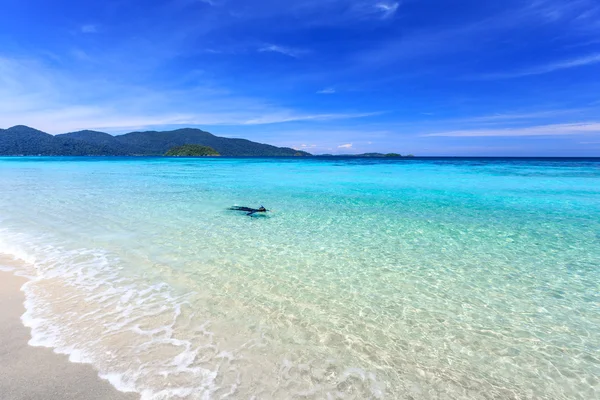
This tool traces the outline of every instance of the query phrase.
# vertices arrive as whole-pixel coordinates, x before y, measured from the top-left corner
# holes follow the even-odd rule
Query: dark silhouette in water
[[[256,213],[265,213],[269,211],[265,207],[261,205],[258,209],[248,207],[236,206],[229,208],[229,210],[236,211],[242,211],[248,213],[245,215],[251,216]]]

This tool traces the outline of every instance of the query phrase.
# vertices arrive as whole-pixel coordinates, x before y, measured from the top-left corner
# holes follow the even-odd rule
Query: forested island
[[[214,149],[208,146],[188,144],[189,145],[178,146],[171,149],[165,153],[165,156],[170,157],[191,157],[214,156],[220,156],[220,154]]]

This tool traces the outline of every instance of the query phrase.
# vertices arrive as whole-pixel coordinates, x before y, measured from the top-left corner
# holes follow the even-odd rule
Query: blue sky
[[[141,129],[169,129],[184,126],[198,127],[222,136],[239,137],[321,153],[397,152],[421,155],[501,155],[600,156],[600,3],[596,0],[504,0],[500,1],[386,0],[180,0],[160,1],[108,0],[97,2],[71,1],[3,0],[0,22],[0,128],[22,123],[54,134],[90,128],[116,134]]]

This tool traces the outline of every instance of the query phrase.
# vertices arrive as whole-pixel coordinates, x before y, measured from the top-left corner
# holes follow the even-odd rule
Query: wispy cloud
[[[342,144],[338,146],[338,148],[343,149],[349,149],[353,147],[353,144],[351,143],[347,143],[349,144]]]
[[[80,31],[83,33],[98,33],[98,26],[94,24],[85,24],[87,25],[83,25],[80,27]]]
[[[215,5],[224,5],[229,12],[229,16],[233,16],[239,21],[251,21],[257,19],[263,20],[267,18],[279,19],[283,17],[291,17],[301,19],[302,23],[314,26],[338,26],[362,20],[368,20],[375,22],[394,17],[401,5],[402,0],[307,0],[277,1],[273,0],[252,2],[252,7],[248,7],[246,0],[204,0]],[[198,2],[203,0],[171,0],[181,2]]]
[[[518,71],[503,73],[486,74],[476,77],[476,79],[488,80],[516,78],[551,73],[556,71],[578,67],[600,63],[600,53],[596,53],[585,56],[568,60],[565,60]]]
[[[172,0],[171,3],[173,6],[181,8],[191,6],[200,3],[206,4],[210,6],[217,6],[223,3],[217,0]]]
[[[472,53],[479,59],[488,52],[491,43],[508,43],[514,35],[524,35],[522,40],[528,42],[527,32],[533,32],[548,28],[548,20],[552,14],[561,15],[556,24],[560,24],[560,35],[573,38],[567,42],[596,39],[600,30],[600,8],[595,0],[574,0],[569,2],[562,0],[529,0],[509,2],[514,6],[507,5],[502,11],[483,15],[475,19],[466,18],[461,24],[446,24],[420,29],[408,29],[401,35],[391,37],[356,53],[353,62],[363,68],[379,67],[393,64],[406,60],[416,60],[427,57],[434,57],[437,61],[428,68],[420,68],[420,72],[437,69],[442,65],[446,58],[451,59],[452,55],[463,53]],[[467,79],[478,80],[505,79],[546,73],[563,68],[570,68],[597,61],[588,57],[579,58],[517,71],[471,75]]]
[[[580,29],[584,29],[595,26],[598,27],[597,23],[597,19],[600,14],[600,8],[595,0],[575,0],[571,1],[555,0],[534,0],[529,2],[524,11],[537,16],[547,23],[561,23],[568,22],[578,24]]]
[[[291,57],[295,58],[299,58],[309,53],[307,50],[277,45],[269,44],[259,48],[259,52],[273,52],[282,54]]]
[[[261,99],[241,96],[226,90],[213,87],[196,87],[174,90],[155,89],[146,85],[140,87],[116,80],[103,81],[99,86],[99,81],[70,74],[64,74],[35,61],[0,58],[0,111],[0,127],[7,127],[19,124],[27,124],[54,134],[88,128],[115,131],[173,125],[208,126],[248,126],[307,121],[328,121],[365,118],[382,114],[379,112],[340,112],[332,113],[286,108]]]
[[[318,94],[332,94],[336,93],[336,89],[331,87],[330,87],[317,91]]]
[[[370,20],[384,20],[392,18],[397,12],[401,3],[397,1],[383,0],[375,2],[376,1],[359,1],[355,0],[346,2],[349,3],[350,7],[346,3],[347,10],[341,14],[349,20],[353,19]],[[344,1],[339,1],[340,5],[345,2]]]
[[[376,4],[375,3],[375,8],[381,12],[381,18],[385,19],[393,17],[396,13],[400,5],[400,3],[396,2],[381,2]]]
[[[73,49],[71,52],[72,56],[77,59],[81,61],[91,61],[92,59],[86,52],[80,49]]]
[[[247,120],[242,122],[242,125],[254,125],[305,121],[326,121],[348,119],[365,118],[379,115],[383,112],[369,112],[367,113],[342,113],[320,114],[300,114],[278,113],[262,116],[258,118]]]
[[[600,122],[580,122],[582,123],[559,124],[535,126],[516,128],[494,129],[484,129],[458,130],[425,134],[419,135],[425,137],[522,137],[545,136],[561,136],[591,134],[600,134]]]
[[[530,119],[532,120],[537,119],[541,119],[559,117],[574,114],[590,110],[583,108],[578,108],[576,109],[561,109],[519,113],[499,113],[490,115],[478,116],[453,120],[453,122],[461,122],[476,123],[481,122],[486,123],[500,122],[504,123],[513,121],[515,122]]]

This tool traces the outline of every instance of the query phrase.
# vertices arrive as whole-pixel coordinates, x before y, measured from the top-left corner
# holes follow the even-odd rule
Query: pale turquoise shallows
[[[600,160],[283,159],[41,158],[0,158],[0,250],[7,266],[33,278],[24,288],[28,300],[24,323],[32,328],[32,345],[48,346],[71,355],[72,361],[92,363],[117,389],[141,393],[143,399],[586,399],[600,399]],[[262,204],[273,211],[266,217],[252,218],[226,209],[231,205],[258,206]]]

